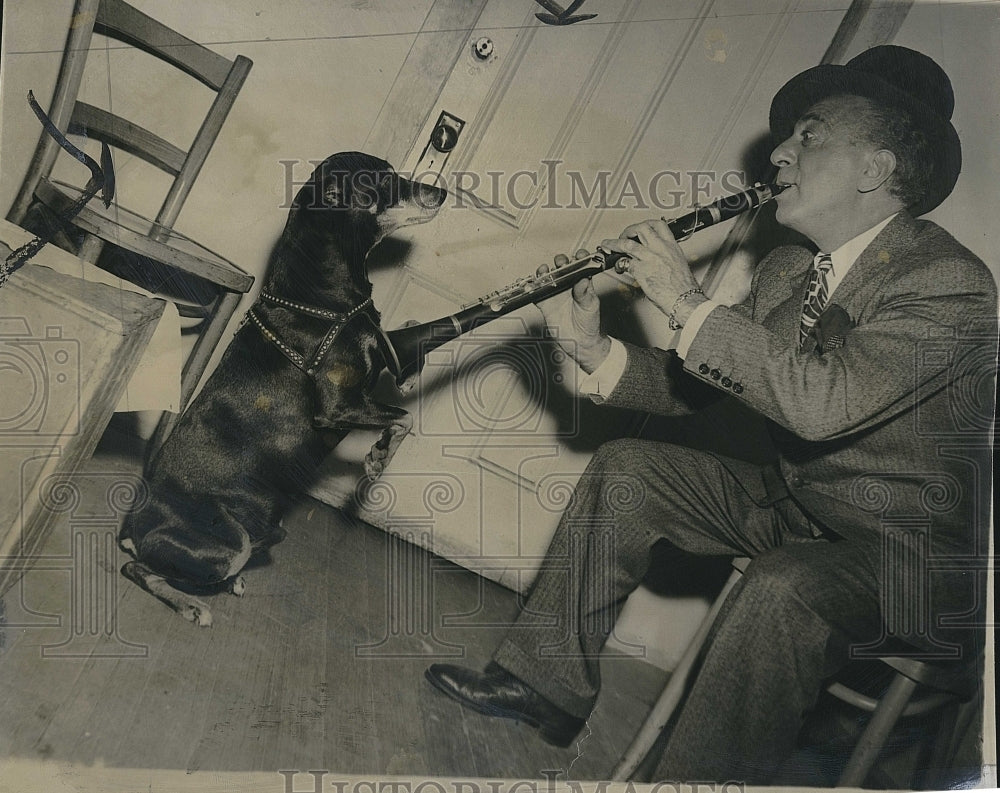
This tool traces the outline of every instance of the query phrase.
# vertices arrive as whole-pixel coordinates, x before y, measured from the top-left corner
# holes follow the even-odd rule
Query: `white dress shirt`
[[[623,343],[611,337],[611,347],[608,355],[598,368],[588,375],[584,374],[578,379],[580,393],[589,397],[597,403],[603,402],[611,393],[623,374],[627,361],[627,353]],[[827,281],[830,298],[860,255],[891,220],[895,217],[896,212],[868,230],[851,239],[830,254],[833,264],[827,276]],[[676,350],[680,358],[685,359],[689,349],[702,324],[712,310],[723,305],[709,299],[696,307],[678,336]]]

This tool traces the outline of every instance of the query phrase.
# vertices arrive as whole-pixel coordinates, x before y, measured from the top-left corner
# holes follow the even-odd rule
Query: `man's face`
[[[828,236],[849,222],[859,197],[859,183],[875,148],[866,142],[862,132],[867,104],[863,98],[852,96],[837,96],[825,99],[810,107],[797,122],[790,137],[777,146],[771,154],[771,162],[780,168],[775,182],[791,185],[776,198],[776,220],[816,241],[816,235]]]

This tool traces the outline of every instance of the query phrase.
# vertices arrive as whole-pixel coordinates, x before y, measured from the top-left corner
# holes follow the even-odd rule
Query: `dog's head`
[[[272,254],[266,286],[277,295],[308,303],[320,294],[342,291],[350,285],[364,293],[370,292],[366,263],[369,252],[385,236],[402,227],[431,220],[443,203],[447,193],[442,189],[403,178],[384,160],[358,151],[333,154],[319,164],[295,196],[282,237]]]
[[[446,198],[446,191],[438,187],[412,181],[401,176],[384,160],[361,152],[346,152],[332,155],[320,164],[299,191],[293,203],[294,212],[325,216],[318,222],[349,223],[356,232],[367,227],[373,235],[372,243],[400,228],[425,222],[434,217]]]

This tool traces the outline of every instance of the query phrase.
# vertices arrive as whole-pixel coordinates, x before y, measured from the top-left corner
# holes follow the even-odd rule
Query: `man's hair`
[[[926,196],[932,183],[934,167],[934,159],[930,142],[924,133],[913,120],[910,114],[901,109],[884,106],[861,97],[865,110],[856,122],[856,128],[868,144],[891,151],[896,156],[896,168],[888,183],[888,191],[907,207],[912,207]]]

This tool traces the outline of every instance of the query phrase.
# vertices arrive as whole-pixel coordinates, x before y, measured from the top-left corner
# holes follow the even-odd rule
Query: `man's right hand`
[[[570,292],[564,292],[536,303],[542,313],[549,331],[567,354],[571,356],[586,373],[590,374],[602,363],[609,353],[611,345],[609,337],[601,333],[600,312],[600,301],[589,277],[576,283]],[[554,257],[554,267],[559,268],[569,263],[569,259],[564,253]],[[550,270],[549,266],[543,264],[536,272],[542,275]],[[589,253],[582,248],[575,256],[580,259]]]

